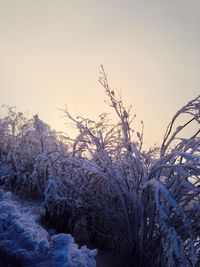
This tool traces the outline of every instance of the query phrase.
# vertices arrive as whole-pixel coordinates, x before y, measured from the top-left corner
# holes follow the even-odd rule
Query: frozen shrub
[[[122,264],[132,266],[178,266],[198,266],[200,249],[199,222],[197,218],[199,213],[200,151],[199,125],[200,107],[200,96],[191,101],[176,113],[168,127],[162,145],[160,149],[153,149],[146,152],[142,150],[143,138],[143,132],[136,134],[136,142],[133,138],[130,114],[130,110],[125,108],[120,96],[115,90],[110,89],[105,72],[102,68],[100,81],[104,88],[109,100],[109,104],[115,111],[119,119],[115,126],[107,123],[105,113],[98,123],[81,117],[75,118],[65,109],[65,115],[76,124],[79,133],[72,145],[74,158],[81,163],[76,167],[83,175],[81,188],[84,211],[88,222],[88,226],[97,244],[105,244],[125,260]],[[192,123],[197,123],[198,130],[189,138],[185,138],[180,134]],[[176,125],[177,119],[183,115],[190,119],[181,125]]]
[[[5,176],[4,181],[5,187],[16,192],[28,195],[32,197],[40,198],[44,197],[44,193],[49,175],[51,175],[52,169],[55,173],[60,171],[60,165],[57,163],[60,158],[67,156],[67,149],[66,145],[61,138],[55,131],[51,131],[50,127],[39,119],[36,114],[32,119],[25,119],[22,113],[16,112],[15,109],[9,108],[9,113],[7,117],[0,121],[0,134],[4,137],[3,141],[0,145],[1,156],[0,160],[2,175]]]
[[[74,167],[70,167],[71,160],[69,159],[64,161],[65,168],[64,169],[66,173],[63,173],[60,177],[54,174],[49,178],[45,192],[45,200],[44,204],[46,212],[43,219],[44,223],[49,226],[53,227],[59,232],[63,232],[67,233],[76,234],[78,226],[81,220],[84,215],[83,208],[83,204],[81,198],[81,194],[80,185],[81,187],[80,179],[78,173],[73,171]],[[60,162],[61,166],[62,164],[61,160]]]

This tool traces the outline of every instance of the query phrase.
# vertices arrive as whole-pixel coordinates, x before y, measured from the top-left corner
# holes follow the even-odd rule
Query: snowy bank
[[[3,190],[0,190],[0,251],[1,261],[0,266],[4,266],[8,264],[11,266],[17,266],[52,267],[95,267],[96,263],[94,258],[97,254],[97,250],[89,250],[84,246],[79,249],[77,244],[74,243],[74,239],[71,235],[63,234],[54,235],[50,237],[47,231],[43,227],[38,224],[36,216],[34,216],[20,205],[12,201],[10,192],[5,193]]]

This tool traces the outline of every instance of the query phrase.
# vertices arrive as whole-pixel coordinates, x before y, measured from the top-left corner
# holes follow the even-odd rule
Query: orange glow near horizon
[[[82,115],[94,119],[101,113],[111,111],[104,102],[105,97],[103,88],[97,83],[101,64],[105,67],[111,85],[121,90],[124,101],[127,106],[133,105],[133,113],[137,114],[136,128],[142,119],[145,123],[145,145],[149,147],[155,143],[160,143],[168,122],[177,110],[199,94],[200,80],[200,35],[199,31],[200,19],[200,1],[175,0],[171,1],[158,0],[146,1],[148,0],[102,1],[88,0],[84,1],[44,0],[39,1],[23,0],[0,0],[0,104],[15,105],[22,111],[27,111],[31,114],[38,113],[43,120],[58,130],[70,131],[65,125],[65,120],[60,117],[64,114],[59,110],[66,104],[73,113]],[[4,114],[1,109],[0,114]]]

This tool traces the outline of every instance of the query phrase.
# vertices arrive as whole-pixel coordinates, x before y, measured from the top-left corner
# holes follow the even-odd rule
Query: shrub
[[[200,223],[197,219],[200,207],[199,197],[200,167],[199,130],[188,138],[179,137],[183,130],[193,122],[200,123],[200,96],[191,101],[176,113],[168,127],[160,149],[152,149],[147,152],[142,150],[143,138],[143,132],[137,134],[137,138],[134,142],[131,127],[130,109],[125,108],[119,94],[109,86],[106,74],[102,68],[100,82],[103,86],[109,100],[109,104],[115,111],[119,119],[117,125],[109,125],[106,120],[106,114],[102,115],[97,123],[81,117],[75,118],[65,109],[66,117],[76,124],[79,133],[72,146],[73,157],[80,162],[78,169],[84,174],[81,188],[84,211],[87,216],[88,226],[97,244],[105,244],[128,262],[122,264],[133,266],[178,266],[199,266],[200,243],[199,229]],[[190,115],[189,120],[182,125],[178,125],[174,131],[173,129],[176,121],[182,115]]]

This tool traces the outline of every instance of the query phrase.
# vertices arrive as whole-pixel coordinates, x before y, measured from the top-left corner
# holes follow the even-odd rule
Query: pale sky
[[[94,119],[97,115],[109,110],[104,102],[105,97],[103,89],[98,82],[99,70],[102,63],[109,76],[110,84],[122,91],[122,95],[127,105],[133,104],[133,112],[137,114],[138,121],[143,120],[145,127],[145,145],[150,146],[156,143],[160,143],[166,127],[170,119],[177,110],[200,93],[200,0],[78,0],[0,0],[0,104],[15,105],[22,111],[27,111],[31,114],[37,113],[46,122],[58,130],[70,131],[65,126],[65,120],[61,118],[62,112],[57,110],[66,104],[73,114],[79,113]],[[1,108],[0,114],[4,113]]]

